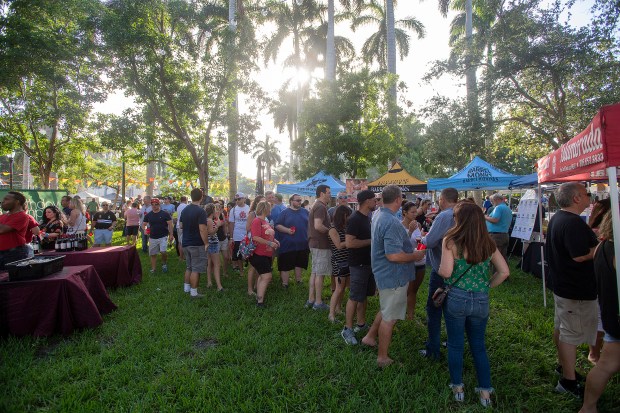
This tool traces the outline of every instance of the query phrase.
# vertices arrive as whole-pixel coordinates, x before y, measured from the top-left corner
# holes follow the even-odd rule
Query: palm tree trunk
[[[386,32],[387,44],[387,65],[388,73],[395,75],[396,73],[396,56],[395,27],[394,4],[393,0],[385,0],[386,18],[386,26],[387,34]],[[397,96],[396,83],[390,87],[390,100],[388,108],[388,114],[392,125],[396,126],[396,108]]]
[[[238,147],[237,143],[238,137],[238,132],[237,128],[238,124],[238,105],[237,107],[238,98],[236,95],[234,100],[228,108],[228,146],[229,180],[229,199],[233,199],[237,191],[237,184],[236,180],[237,172],[237,163]],[[237,0],[229,0],[229,30],[236,32],[236,20]],[[235,65],[234,59],[232,59],[233,65]],[[234,67],[231,73],[235,73]]]
[[[334,10],[334,0],[328,0],[328,26],[327,33],[326,56],[326,78],[329,82],[335,80],[336,71],[336,67],[335,38],[335,31],[334,27],[335,23]]]

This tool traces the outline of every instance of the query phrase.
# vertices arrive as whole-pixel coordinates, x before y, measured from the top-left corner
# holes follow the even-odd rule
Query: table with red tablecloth
[[[44,255],[65,255],[64,265],[93,265],[104,284],[107,287],[115,288],[121,286],[129,286],[141,282],[142,274],[142,269],[140,259],[135,246],[114,246],[110,247],[93,247],[83,251],[58,252],[50,251],[44,251]]]
[[[0,331],[3,335],[7,333],[17,336],[31,335],[38,336],[48,336],[58,333],[66,335],[79,328],[95,328],[103,322],[102,315],[109,313],[117,308],[110,298],[93,265],[66,266],[60,271],[43,278],[33,280],[8,282],[8,273],[0,273]]]

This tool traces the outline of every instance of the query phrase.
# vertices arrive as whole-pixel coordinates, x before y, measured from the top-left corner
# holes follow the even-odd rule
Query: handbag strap
[[[454,283],[450,284],[450,287],[456,286],[456,285],[465,274],[472,268],[474,264],[470,264],[470,265],[457,279]]]

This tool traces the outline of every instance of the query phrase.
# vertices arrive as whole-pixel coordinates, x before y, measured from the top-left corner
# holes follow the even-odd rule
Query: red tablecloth
[[[110,298],[100,278],[92,265],[66,266],[61,271],[44,278],[26,281],[8,282],[8,273],[0,273],[0,332],[4,334],[9,333],[16,336],[30,335],[39,336],[48,336],[58,333],[68,336],[74,329],[87,327],[94,328],[103,322],[101,315],[106,314],[117,308]]]
[[[115,246],[111,247],[94,247],[83,251],[61,252],[57,253],[53,251],[44,251],[44,255],[65,255],[64,266],[79,265],[93,265],[104,284],[107,287],[115,288],[121,286],[129,286],[141,282],[142,274],[142,269],[140,260],[135,246]]]

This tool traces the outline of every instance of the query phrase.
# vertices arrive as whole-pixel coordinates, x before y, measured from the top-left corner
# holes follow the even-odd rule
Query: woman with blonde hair
[[[467,333],[470,351],[473,357],[479,386],[474,390],[479,394],[480,402],[485,408],[491,406],[490,394],[494,391],[491,385],[490,366],[485,343],[486,328],[489,316],[489,288],[499,286],[509,275],[509,267],[488,233],[482,209],[474,203],[467,201],[461,201],[453,208],[455,224],[444,236],[442,247],[442,255],[439,274],[451,288],[443,304],[443,308],[448,338],[448,364],[452,391],[456,401],[464,402],[464,385],[462,381],[464,346],[464,338]],[[496,272],[489,278],[489,266],[492,262]]]
[[[265,197],[262,195],[257,195],[252,202],[250,208],[246,222],[246,232],[250,233],[253,220],[255,219],[257,215],[256,210],[257,206]],[[247,286],[247,291],[248,295],[253,295],[257,294],[254,291],[255,285],[254,278],[257,273],[255,269],[250,262],[249,264]]]
[[[79,196],[73,196],[69,202],[69,207],[71,211],[67,221],[68,226],[67,231],[68,234],[82,233],[86,232],[87,228],[86,215],[86,209]]]
[[[250,263],[258,274],[257,287],[257,307],[264,308],[264,301],[266,290],[272,279],[272,259],[274,251],[279,247],[279,242],[274,239],[275,231],[270,225],[266,218],[269,214],[271,210],[270,204],[266,201],[260,201],[254,210],[256,215],[252,223],[251,228],[252,240],[256,247],[255,251],[249,259]]]
[[[217,208],[215,204],[211,203],[204,206],[207,216],[208,242],[207,253],[208,251],[207,274],[207,286],[209,289],[212,285],[212,280],[211,273],[214,276],[218,292],[224,291],[221,283],[220,268],[219,241],[217,234],[218,227],[215,221],[216,220]]]

